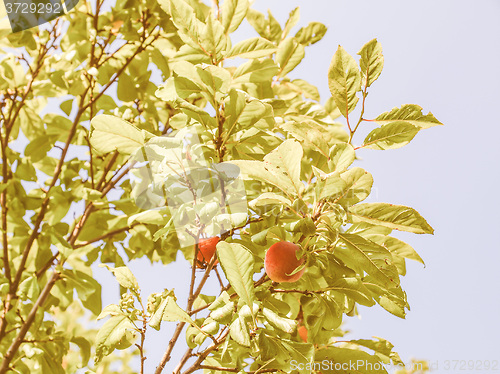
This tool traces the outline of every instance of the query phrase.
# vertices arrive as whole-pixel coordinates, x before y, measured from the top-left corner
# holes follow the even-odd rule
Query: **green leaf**
[[[404,365],[397,353],[393,351],[394,345],[388,341],[384,339],[377,337],[373,337],[379,340],[369,340],[365,339],[353,340],[349,342],[371,349],[378,355],[388,359],[391,359],[395,365]],[[389,361],[385,362],[389,364]]]
[[[267,114],[268,108],[266,105],[259,100],[253,100],[249,102],[246,101],[247,97],[244,93],[233,89],[226,100],[226,116],[225,127],[228,129],[225,135],[225,140],[227,140],[231,134],[237,130],[246,129],[253,126]]]
[[[279,76],[282,77],[289,73],[291,71],[301,62],[305,55],[304,46],[298,42],[295,38],[289,37],[282,41],[279,45],[276,54],[276,61],[280,67]]]
[[[293,231],[296,232],[300,232],[304,237],[313,236],[316,232],[316,228],[317,230],[315,223],[311,217],[305,217],[296,222],[292,227]],[[302,270],[305,266],[305,263],[303,263],[302,266],[297,267],[292,273],[291,273],[287,275],[292,275],[297,273]]]
[[[166,321],[175,322],[179,321],[187,323],[191,325],[201,331],[199,327],[183,309],[179,307],[174,296],[169,295],[169,296],[164,297],[160,304],[151,318],[149,322],[149,325],[158,331],[160,328],[161,321]]]
[[[209,317],[204,321],[202,326],[201,329],[203,332],[209,335],[213,335],[217,333],[219,329],[219,323],[211,318]]]
[[[232,58],[236,57],[243,58],[258,58],[268,56],[276,52],[276,46],[271,42],[263,38],[259,37],[255,37],[253,38],[247,39],[240,42],[233,46],[229,51],[226,58]]]
[[[206,88],[206,92],[210,95],[209,99],[211,100],[215,99],[217,101],[221,99],[217,94],[226,94],[228,90],[231,77],[229,72],[225,69],[217,66],[209,65],[205,67],[196,66],[196,71],[200,79],[203,83],[203,88]]]
[[[217,244],[217,255],[227,279],[240,298],[252,309],[255,298],[253,280],[253,273],[254,259],[252,254],[242,245],[234,243],[227,243],[222,241]]]
[[[420,128],[413,125],[407,122],[401,121],[389,123],[373,130],[368,134],[364,141],[362,147],[380,150],[393,149],[399,148],[409,143],[415,136],[419,132]]]
[[[436,119],[433,114],[429,112],[426,116],[422,114],[422,107],[414,104],[406,104],[399,108],[395,107],[389,112],[384,112],[374,120],[380,124],[385,124],[390,123],[396,121],[403,121],[408,122],[413,125],[423,129],[443,124]]]
[[[337,106],[337,105],[333,97],[329,97],[324,105],[325,111],[327,112],[331,119],[335,119],[341,116],[341,113]]]
[[[251,25],[259,34],[261,36],[273,42],[277,42],[281,39],[282,31],[281,27],[279,23],[271,14],[270,10],[268,10],[268,18],[267,20],[264,14],[254,9],[250,8],[247,14],[247,20]]]
[[[302,191],[304,187],[300,180],[300,170],[303,151],[299,143],[291,139],[284,142],[276,149],[264,157],[264,162],[243,160],[230,161],[240,168],[242,176],[247,179],[257,179],[271,184],[277,187],[287,194],[298,194]]]
[[[295,92],[301,95],[305,98],[320,102],[320,95],[318,89],[313,85],[302,79],[295,79],[290,82],[282,82],[280,87],[288,88],[293,92]]]
[[[315,122],[310,120],[306,120],[299,123],[294,121],[286,122],[279,127],[293,135],[293,137],[302,142],[308,146],[318,151],[323,155],[327,156],[328,152],[328,144],[325,138],[327,132],[325,128]]]
[[[291,334],[296,330],[297,326],[297,321],[282,317],[277,314],[271,310],[267,308],[263,308],[262,312],[267,321],[273,326],[287,333]]]
[[[272,59],[267,58],[262,60],[252,60],[238,66],[235,71],[233,75],[233,83],[259,83],[270,82],[274,76],[278,73],[279,69]]]
[[[380,43],[375,39],[374,39],[364,45],[358,53],[361,57],[360,62],[361,73],[364,85],[368,87],[379,77],[382,71],[384,63],[384,58],[382,54],[382,47]]]
[[[424,261],[416,251],[408,244],[404,242],[399,239],[389,236],[376,234],[365,236],[369,239],[387,248],[391,253],[401,257],[413,260],[421,263],[425,265]]]
[[[351,207],[350,210],[353,222],[365,222],[386,227],[397,230],[411,232],[419,234],[433,234],[434,230],[418,212],[412,208],[404,206],[385,203],[363,203]]]
[[[373,182],[373,178],[371,174],[363,169],[358,167],[354,167],[349,169],[341,174],[341,178],[345,181],[347,187],[343,191],[340,195],[335,197],[335,202],[349,206],[356,204],[365,199],[369,196]]]
[[[250,347],[250,337],[249,333],[248,328],[244,320],[241,316],[238,316],[231,324],[229,329],[231,338],[241,345],[246,347]]]
[[[224,28],[219,20],[216,19],[211,15],[207,17],[206,26],[203,28],[199,38],[203,49],[207,52],[211,58],[213,64],[215,65],[217,62],[222,60],[226,50],[228,46],[228,37],[226,36]]]
[[[77,345],[79,349],[81,357],[82,357],[82,363],[86,363],[89,361],[92,347],[89,341],[85,338],[81,336],[73,336],[71,339],[71,343],[73,343]]]
[[[230,298],[229,294],[225,291],[223,291],[210,305],[208,308],[210,310],[214,310],[223,306],[230,302]]]
[[[360,279],[351,277],[352,278],[340,278],[334,281],[327,289],[332,291],[339,292],[343,294],[352,299],[358,303],[365,306],[373,306],[375,303],[373,299],[370,294],[369,290],[364,286]]]
[[[354,109],[359,99],[356,94],[361,88],[361,75],[355,59],[345,51],[342,46],[339,46],[331,62],[328,73],[328,82],[330,91],[338,108],[344,117],[347,117],[350,112]]]
[[[104,318],[109,315],[113,316],[116,315],[123,314],[123,313],[120,308],[119,305],[113,304],[111,304],[106,306],[96,318],[96,320],[99,320]]]
[[[58,141],[65,142],[69,136],[72,125],[72,121],[66,117],[52,113],[48,113],[43,117],[43,121],[47,124],[47,130],[46,134],[54,137]]]
[[[256,198],[249,202],[249,206],[253,208],[266,205],[275,204],[279,204],[291,207],[292,204],[290,200],[282,196],[275,193],[269,192],[265,192],[260,195]]]
[[[222,306],[212,309],[210,316],[213,319],[221,323],[229,323],[231,320],[231,318],[235,311],[235,303],[231,301],[226,304]]]
[[[29,143],[26,147],[24,153],[26,156],[30,158],[33,163],[37,162],[43,159],[47,154],[47,152],[51,150],[58,136],[43,135],[36,138]]]
[[[186,61],[190,62],[194,64],[202,64],[204,63],[209,64],[213,63],[210,57],[201,47],[193,47],[187,44],[183,44],[176,53],[174,58],[170,61]]]
[[[306,316],[305,321],[306,326],[311,334],[315,336],[314,331],[318,332],[321,330],[334,330],[338,328],[342,322],[343,306],[331,295],[325,293],[321,294],[316,294],[306,299],[302,298],[301,301],[303,308],[304,315]]]
[[[226,35],[235,31],[239,26],[245,17],[247,13],[249,6],[248,0],[225,0],[222,5],[221,14],[222,24],[225,30]]]
[[[178,30],[179,37],[187,44],[196,49],[200,48],[200,41],[205,25],[196,17],[194,9],[184,0],[177,1],[171,0],[159,0],[158,2],[164,11],[170,15],[173,23],[174,23]]]
[[[295,342],[287,339],[282,339],[282,345],[287,349],[289,357],[297,358],[297,362],[306,363],[313,363],[315,349],[314,345]],[[306,366],[299,366],[297,370],[299,374],[310,374],[311,372],[310,368]]]
[[[290,139],[285,141],[274,150],[265,156],[264,159],[265,167],[276,175],[287,178],[294,187],[298,195],[300,192],[304,187],[300,180],[301,162],[303,151],[299,143]]]
[[[19,284],[19,288],[18,292],[21,296],[21,299],[24,300],[27,298],[31,300],[35,300],[38,297],[40,290],[38,283],[37,278],[34,274],[33,276],[30,276],[24,280]]]
[[[160,210],[147,210],[130,216],[128,217],[127,224],[130,226],[136,223],[144,223],[162,225],[160,224],[165,224],[166,220],[164,216]]]
[[[117,96],[119,100],[126,102],[135,101],[138,97],[138,88],[136,87],[136,83],[132,77],[126,73],[122,73],[118,79],[117,92]]]
[[[289,17],[286,22],[284,28],[282,32],[282,39],[286,38],[293,27],[296,25],[300,18],[300,11],[298,6],[297,8],[296,8],[290,12]]]
[[[96,349],[96,355],[95,360],[97,364],[104,356],[109,355],[121,342],[126,336],[127,330],[134,329],[134,326],[128,317],[124,315],[115,315],[108,319],[105,323],[99,330],[95,341]]]
[[[322,39],[326,33],[327,28],[324,24],[317,22],[310,22],[307,26],[302,28],[296,33],[295,37],[302,45],[307,46],[315,43]]]
[[[344,143],[340,143],[334,145],[329,152],[329,157],[328,164],[331,172],[338,172],[343,173],[354,161],[356,156],[354,149],[351,144]]]
[[[359,222],[353,224],[348,228],[346,232],[351,233],[355,233],[360,235],[366,237],[373,234],[388,235],[393,231],[386,227],[374,225],[364,222]]]
[[[102,290],[101,284],[90,275],[83,272],[82,271],[65,269],[63,272],[64,277],[70,282],[76,290],[83,306],[96,315],[100,314],[102,307],[101,288]]]
[[[145,134],[140,130],[128,122],[114,116],[102,114],[93,118],[91,122],[93,129],[90,141],[93,148],[102,154],[111,152],[115,150],[123,154],[129,155],[145,144],[146,140]]]
[[[350,257],[350,260],[356,262],[379,283],[385,287],[392,288],[399,286],[399,277],[397,269],[392,263],[392,258],[391,254],[387,249],[356,234],[351,234],[344,233],[339,234],[340,240],[347,246],[348,252],[345,254]]]
[[[192,79],[180,76],[169,78],[165,83],[159,87],[155,94],[159,98],[165,101],[175,101],[179,98],[182,99],[186,99],[193,95],[198,95],[208,91],[207,87],[202,87],[202,84],[196,82]]]
[[[258,335],[259,357],[262,361],[267,362],[271,364],[273,368],[282,368],[284,373],[285,371],[290,369],[290,363],[288,363],[291,356],[289,351],[283,345],[283,341],[278,337],[270,335],[266,330],[262,329]]]
[[[329,199],[336,198],[343,191],[347,190],[347,185],[344,179],[340,177],[339,173],[329,173],[326,177],[323,183],[320,181],[317,182],[320,189],[319,199],[323,200],[324,199]]]
[[[388,290],[370,281],[368,276],[364,282],[365,286],[369,289],[373,297],[379,305],[392,314],[400,318],[405,318],[406,313],[405,308],[409,308],[406,298],[405,292],[400,288],[395,288]]]
[[[105,264],[101,264],[98,266],[107,268],[108,270],[112,272],[121,286],[132,291],[139,291],[139,285],[136,278],[133,274],[128,267],[124,266],[113,268]]]

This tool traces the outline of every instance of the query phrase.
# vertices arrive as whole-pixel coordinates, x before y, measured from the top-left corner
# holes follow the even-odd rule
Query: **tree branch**
[[[26,320],[23,324],[18,334],[10,346],[5,355],[0,368],[0,374],[5,374],[9,369],[10,363],[19,348],[25,337],[28,331],[35,319],[37,310],[46,300],[49,295],[52,288],[61,275],[58,272],[54,272],[42,291],[32,308]]]
[[[129,226],[125,227],[124,227],[107,232],[107,233],[100,236],[92,239],[88,241],[83,242],[73,245],[74,250],[75,249],[80,248],[93,243],[109,238],[117,234],[131,230],[134,227],[141,224],[137,222]]]
[[[185,322],[181,322],[177,324],[177,325],[173,335],[163,356],[162,357],[160,362],[155,371],[155,374],[160,374],[163,370],[166,364],[170,359],[171,357],[171,353],[180,335],[186,323]]]
[[[200,364],[204,361],[209,354],[216,349],[225,342],[225,340],[229,333],[229,329],[218,339],[218,343],[215,343],[210,346],[201,353],[197,359],[183,374],[189,374],[200,368]],[[174,374],[178,374],[178,371],[174,371]]]
[[[85,98],[90,87],[86,87],[80,98],[79,112],[76,115],[71,128],[61,155],[45,197],[42,203],[33,228],[22,253],[22,257],[14,279],[10,286],[4,305],[4,312],[0,319],[0,340],[5,336],[6,316],[7,312],[11,307],[11,300],[15,298],[26,264],[29,255],[34,242],[40,233],[39,231],[50,202],[50,192],[57,182],[62,170],[69,147],[74,136],[81,117],[88,107],[100,98],[104,93],[115,81],[137,54],[141,52],[158,38],[159,33],[146,45],[144,45],[145,38],[134,54],[126,62],[99,94],[89,103],[85,104]],[[60,275],[51,278],[29,313],[34,318],[28,318],[21,328],[20,332],[14,340],[8,352],[3,361],[0,370],[0,374],[2,374],[8,369],[13,357],[23,340],[25,335],[33,323],[37,310],[44,302]],[[92,210],[92,203],[87,205],[84,215],[71,234],[69,242],[73,245],[85,222]],[[108,184],[103,191],[103,196],[114,187],[117,182],[124,174],[116,180]],[[35,77],[33,76],[25,92],[22,102],[24,101],[31,90],[31,86]],[[12,118],[13,121],[21,109],[19,106]],[[93,18],[98,18],[99,14],[95,14]],[[48,49],[45,49],[43,56],[47,53]]]

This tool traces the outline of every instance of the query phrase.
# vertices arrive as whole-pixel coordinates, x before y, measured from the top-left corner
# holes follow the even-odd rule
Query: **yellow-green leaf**
[[[263,38],[259,37],[255,37],[253,38],[247,39],[240,42],[233,46],[229,51],[226,58],[232,58],[236,57],[243,58],[258,58],[268,56],[276,52],[276,46],[271,42]]]
[[[90,141],[93,148],[102,154],[117,151],[123,154],[129,155],[145,144],[146,140],[145,133],[140,130],[130,123],[114,116],[102,114],[97,116],[92,119],[91,124],[93,129],[91,135]]]
[[[255,299],[253,280],[253,273],[254,259],[252,254],[242,245],[235,243],[227,243],[222,241],[217,244],[217,255],[227,279],[240,298],[251,308]]]
[[[279,44],[278,49],[276,53],[276,61],[280,68],[279,76],[282,77],[289,73],[291,71],[301,62],[305,55],[305,51],[304,46],[297,41],[297,39],[291,37],[284,40]]]
[[[380,124],[385,124],[397,121],[404,121],[423,129],[443,124],[436,119],[433,114],[429,112],[427,115],[423,115],[422,111],[422,107],[414,104],[406,104],[399,108],[395,107],[389,112],[385,112],[378,116],[375,121]]]
[[[331,61],[328,73],[328,82],[330,91],[338,108],[344,117],[347,117],[350,112],[354,109],[359,99],[356,94],[361,88],[361,75],[357,64],[353,57],[346,52],[342,46],[339,46]]]
[[[364,141],[362,147],[379,150],[394,149],[402,147],[410,142],[415,136],[419,132],[420,128],[413,125],[408,122],[400,121],[389,123],[373,130],[368,134]]]
[[[368,87],[379,77],[382,71],[384,63],[384,58],[382,54],[382,47],[380,43],[375,39],[374,39],[367,43],[366,43],[358,53],[361,57],[360,62],[361,73],[364,85]]]
[[[353,222],[365,222],[386,227],[397,230],[411,232],[419,234],[433,234],[434,230],[418,212],[412,208],[404,206],[385,203],[364,203],[353,206],[349,209],[352,216]]]

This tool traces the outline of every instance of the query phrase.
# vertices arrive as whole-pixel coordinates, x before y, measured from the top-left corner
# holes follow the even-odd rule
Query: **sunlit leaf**
[[[390,252],[385,248],[358,235],[344,233],[339,235],[340,239],[346,246],[349,251],[345,254],[348,256],[359,264],[362,265],[363,269],[382,285],[388,288],[392,288],[399,285],[399,276],[396,268],[392,262],[392,257]]]
[[[419,234],[433,234],[434,230],[418,212],[412,208],[404,206],[385,203],[363,203],[351,207],[350,212],[352,215],[353,222],[358,222],[360,221],[387,227],[392,229],[411,232]]]
[[[276,46],[269,41],[263,38],[259,37],[254,37],[256,38],[247,39],[240,42],[233,46],[226,57],[229,58],[237,57],[244,58],[258,58],[268,56],[276,51]]]
[[[361,89],[361,75],[357,64],[353,57],[348,54],[341,46],[339,46],[331,62],[328,73],[328,82],[330,91],[341,113],[345,118],[354,109],[359,99],[356,95]]]
[[[279,75],[283,77],[291,71],[301,62],[305,55],[304,46],[298,42],[295,38],[287,38],[279,44],[276,54],[276,61],[280,67],[280,71]]]
[[[407,122],[401,121],[396,122],[392,122],[375,129],[368,134],[364,141],[362,147],[381,150],[399,148],[409,143],[421,129]]]
[[[246,248],[239,244],[235,243],[227,243],[222,241],[217,244],[217,255],[226,276],[229,282],[238,295],[248,306],[252,307],[255,299],[253,280],[252,281],[254,260],[253,256]]]
[[[91,122],[93,129],[90,140],[94,149],[101,153],[108,153],[116,150],[118,152],[129,155],[145,144],[146,138],[144,133],[128,122],[114,116],[102,114],[93,118]]]
[[[363,84],[369,87],[380,75],[382,71],[384,63],[384,58],[382,54],[382,47],[380,43],[375,39],[374,39],[367,43],[366,43],[358,53],[361,56],[360,61],[360,68],[363,81]]]
[[[437,120],[431,112],[426,115],[422,114],[422,107],[414,104],[405,104],[400,108],[394,107],[390,112],[386,112],[376,117],[375,121],[381,124],[385,124],[397,121],[404,121],[409,123],[419,128],[425,129],[433,126],[442,125],[442,123]]]

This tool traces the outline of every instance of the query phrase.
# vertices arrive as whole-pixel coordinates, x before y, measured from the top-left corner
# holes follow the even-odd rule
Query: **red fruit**
[[[273,244],[266,252],[264,264],[265,270],[271,280],[275,282],[294,282],[300,279],[304,272],[305,268],[294,274],[289,276],[296,268],[304,263],[304,258],[298,259],[296,257],[296,252],[301,249],[299,246],[293,243],[284,241]]]
[[[203,264],[204,263],[210,263],[210,262],[216,251],[216,246],[220,239],[219,237],[213,237],[206,239],[200,239],[198,244],[199,250],[197,255],[197,259],[199,263]]]
[[[300,337],[306,344],[307,342],[308,335],[308,331],[307,329],[304,325],[302,325],[298,327],[298,330],[297,330]]]

